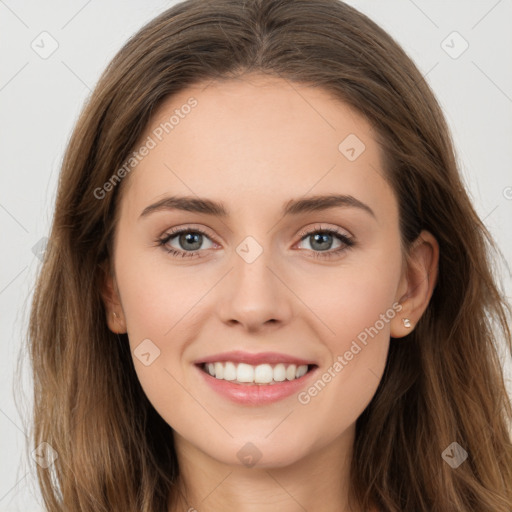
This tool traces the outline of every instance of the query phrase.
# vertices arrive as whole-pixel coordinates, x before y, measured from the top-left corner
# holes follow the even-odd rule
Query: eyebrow
[[[282,216],[291,215],[297,215],[308,212],[319,211],[337,207],[349,208],[349,207],[361,209],[376,218],[374,211],[366,204],[350,195],[330,194],[332,195],[320,195],[297,199],[292,199],[283,205]],[[204,198],[189,196],[168,196],[157,202],[146,207],[142,212],[138,219],[145,217],[154,212],[166,210],[179,210],[216,216],[223,218],[230,216],[228,210],[223,203]]]

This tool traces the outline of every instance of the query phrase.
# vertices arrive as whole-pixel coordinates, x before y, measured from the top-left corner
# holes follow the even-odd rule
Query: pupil
[[[202,237],[203,236],[199,233],[188,233],[180,236],[180,243],[181,245],[186,247],[186,243],[190,243],[195,244],[197,245],[193,247],[188,247],[188,249],[195,250],[199,249],[201,245]]]
[[[315,249],[314,245],[318,243],[320,246],[315,248],[323,250],[321,249],[326,249],[330,248],[330,242],[328,239],[333,235],[331,235],[327,233],[318,233],[312,236],[314,241],[312,245],[313,249],[314,247]]]

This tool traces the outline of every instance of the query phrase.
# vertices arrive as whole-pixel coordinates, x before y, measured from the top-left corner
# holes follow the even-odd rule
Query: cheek
[[[395,247],[380,248],[361,259],[358,264],[346,269],[339,274],[339,282],[324,289],[318,313],[333,332],[324,338],[331,357],[313,385],[304,391],[299,401],[307,408],[319,409],[329,411],[330,423],[329,431],[333,437],[341,429],[356,420],[373,398],[384,372],[389,346],[390,323],[399,313],[400,307],[395,300],[395,296],[401,272],[401,256],[398,243]]]
[[[300,288],[296,288],[300,297],[315,313],[323,325],[322,334],[324,339],[328,340],[331,351],[347,351],[352,341],[376,323],[381,338],[385,340],[389,333],[389,321],[397,314],[393,307],[401,271],[401,257],[398,241],[396,245],[386,246],[376,246],[371,250],[355,252],[338,266],[318,268],[312,271],[308,277],[300,279]],[[384,314],[384,326],[380,320]]]
[[[307,407],[311,404],[331,413],[333,435],[342,423],[355,420],[368,404],[376,391],[384,370],[389,346],[390,323],[399,313],[400,306],[394,301],[401,270],[401,255],[397,248],[389,247],[370,251],[359,259],[356,264],[341,267],[326,279],[315,280],[312,275],[308,285],[303,288],[301,293],[305,303],[314,304],[313,311],[320,320],[317,334],[329,351],[329,358],[314,385],[303,393],[300,402]]]
[[[206,280],[199,279],[197,271],[192,267],[173,265],[168,262],[164,251],[156,248],[149,253],[127,252],[119,258],[116,264],[116,273],[120,289],[122,293],[121,298],[131,344],[135,345],[143,339],[153,337],[158,340],[164,340],[170,337],[181,324],[186,324],[188,320],[188,315],[208,288]]]
[[[182,356],[189,339],[193,339],[195,335],[193,324],[194,314],[201,310],[199,300],[208,290],[207,282],[198,279],[193,270],[165,265],[165,258],[157,258],[158,262],[151,262],[151,258],[139,257],[133,254],[118,260],[116,271],[134,366],[139,381],[148,399],[169,425],[175,425],[178,418],[185,417],[196,417],[198,412],[193,409],[194,403],[188,391],[190,387],[186,381],[186,375],[181,365]]]

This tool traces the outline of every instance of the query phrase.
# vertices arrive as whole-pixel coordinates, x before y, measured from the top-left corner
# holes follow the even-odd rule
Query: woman
[[[437,100],[413,63],[391,37],[364,15],[338,0],[187,1],[168,9],[133,36],[108,66],[78,121],[63,163],[50,241],[33,301],[29,335],[35,385],[34,443],[46,446],[52,462],[38,466],[39,481],[48,511],[306,510],[325,511],[510,511],[512,507],[511,409],[495,344],[501,335],[512,352],[508,307],[494,280],[491,253],[493,240],[478,217],[461,182],[450,135]]]

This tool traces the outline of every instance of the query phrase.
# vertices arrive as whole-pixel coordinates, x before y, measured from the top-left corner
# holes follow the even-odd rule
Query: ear
[[[395,316],[391,322],[390,337],[399,338],[410,333],[421,317],[429,304],[438,276],[439,248],[438,242],[430,232],[423,230],[413,243],[408,253],[395,299],[401,304],[403,308],[399,315]],[[404,326],[403,321],[404,317],[409,319],[411,327]]]
[[[106,321],[109,328],[112,332],[120,334],[127,332],[125,318],[120,301],[119,294],[115,277],[111,271],[108,260],[106,260],[100,264],[99,279],[100,292],[105,306]]]

